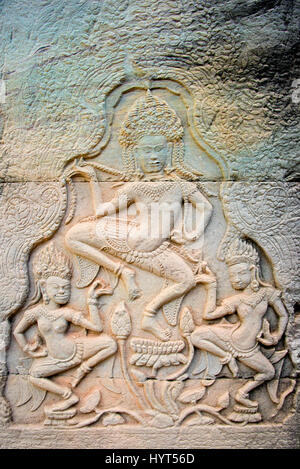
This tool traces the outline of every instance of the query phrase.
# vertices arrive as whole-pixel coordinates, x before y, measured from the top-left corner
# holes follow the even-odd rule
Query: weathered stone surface
[[[299,412],[298,397],[300,362],[299,220],[300,216],[298,170],[299,116],[298,87],[299,69],[297,7],[289,2],[213,2],[109,1],[0,1],[3,25],[0,101],[1,136],[0,275],[1,308],[0,337],[0,447],[133,448],[299,448]]]
[[[143,1],[133,2],[108,0],[101,2],[75,0],[43,2],[33,0],[1,2],[2,32],[2,75],[6,88],[6,98],[3,104],[3,142],[2,175],[9,180],[38,180],[59,177],[66,161],[80,153],[86,153],[100,140],[107,125],[104,106],[105,95],[129,77],[153,77],[174,78],[189,88],[194,98],[194,113],[197,124],[206,141],[222,153],[230,164],[232,177],[248,179],[281,179],[297,171],[299,136],[299,103],[292,99],[299,73],[298,29],[299,5],[288,1],[278,2],[243,1],[213,2],[209,0],[199,3],[191,0],[187,2]]]

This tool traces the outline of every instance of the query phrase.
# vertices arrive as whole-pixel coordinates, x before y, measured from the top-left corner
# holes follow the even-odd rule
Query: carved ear
[[[257,291],[259,288],[259,281],[258,268],[256,265],[252,264],[251,266],[250,264],[251,278],[251,286],[254,291]]]
[[[174,147],[173,142],[168,142],[168,153],[165,168],[167,170],[172,170],[173,168],[172,155],[173,157],[173,149]]]
[[[42,280],[39,280],[40,289],[43,297],[46,295],[47,295],[46,288],[46,281],[44,279],[40,279]]]
[[[138,147],[136,146],[135,145],[132,149],[132,153],[134,158],[135,158],[135,161],[138,157]]]
[[[138,154],[138,150],[136,146],[134,146],[132,150],[132,154],[134,159],[135,165],[135,169],[139,171],[140,171],[140,168]]]
[[[173,150],[174,145],[173,142],[168,142],[168,154],[169,162],[171,165],[171,161]]]

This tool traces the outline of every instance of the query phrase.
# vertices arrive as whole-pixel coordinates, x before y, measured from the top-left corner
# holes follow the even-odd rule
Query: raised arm
[[[196,191],[192,192],[188,197],[189,202],[191,203],[198,213],[197,214],[197,220],[200,220],[196,229],[198,237],[200,237],[204,231],[211,217],[212,213],[212,206],[208,200],[200,193],[202,192],[196,190]]]
[[[189,183],[185,182],[184,191],[186,197],[188,201],[192,204],[195,209],[197,213],[196,220],[196,229],[191,231],[186,230],[185,224],[184,222],[181,229],[175,228],[171,235],[171,240],[178,244],[184,244],[188,241],[193,242],[200,238],[204,231],[210,219],[212,212],[212,206],[209,202],[193,184],[191,188]]]
[[[82,159],[80,159],[79,162],[75,161],[73,165],[69,167],[65,174],[66,178],[69,179],[75,176],[81,176],[89,182],[91,193],[93,204],[94,212],[95,214],[99,205],[102,204],[102,196],[97,177],[95,170],[92,166],[87,163]]]
[[[275,344],[280,340],[282,336],[285,331],[288,321],[288,314],[284,305],[280,297],[280,293],[275,292],[275,294],[270,298],[269,303],[278,317],[278,325],[276,330],[272,335],[274,343]]]
[[[102,326],[93,323],[87,319],[85,317],[81,312],[73,310],[67,310],[64,312],[64,316],[66,320],[73,324],[84,328],[85,329],[90,330],[94,332],[102,332]]]
[[[115,196],[111,201],[107,202],[103,202],[101,190],[99,184],[96,173],[94,168],[83,160],[80,160],[79,163],[75,162],[75,164],[66,172],[66,177],[70,178],[77,175],[81,176],[89,182],[92,197],[94,212],[98,218],[107,215],[111,215],[125,208],[133,202],[131,195],[129,190],[124,189]]]
[[[103,328],[101,319],[99,313],[98,305],[98,301],[99,297],[105,294],[113,294],[113,289],[102,281],[96,280],[89,289],[87,302],[88,306],[90,319],[86,319],[84,315],[80,312],[72,310],[66,310],[65,314],[65,318],[70,322],[75,325],[77,325],[94,332],[102,332]]]
[[[217,285],[216,278],[214,274],[208,267],[204,261],[200,267],[201,271],[197,275],[197,282],[202,283],[206,291],[206,300],[204,308],[202,317],[206,320],[211,320],[221,318],[236,311],[237,302],[235,296],[222,301],[222,305],[216,308],[216,297]]]
[[[236,312],[236,307],[233,300],[232,304],[227,300],[225,305],[222,301],[222,304],[211,312],[207,311],[207,313],[205,316],[205,318],[203,314],[203,318],[209,320],[217,319],[232,314]]]
[[[126,190],[126,186],[122,191],[118,192],[116,196],[108,202],[102,203],[97,207],[96,212],[97,217],[108,216],[116,213],[122,210],[132,204],[134,200],[130,191],[130,189]]]
[[[216,307],[216,281],[212,281],[206,284],[205,286],[207,293],[207,298],[203,314],[203,319],[208,320],[218,319],[236,312],[238,301],[236,295],[223,300],[220,306]]]

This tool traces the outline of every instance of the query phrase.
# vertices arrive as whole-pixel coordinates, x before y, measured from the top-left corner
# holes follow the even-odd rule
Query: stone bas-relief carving
[[[127,164],[141,181],[128,183],[119,192],[117,197],[105,204],[99,204],[101,195],[97,192],[98,186],[92,188],[96,209],[96,218],[92,221],[82,222],[72,228],[66,235],[67,247],[75,254],[90,260],[108,269],[124,281],[128,291],[129,299],[134,300],[140,293],[134,281],[134,271],[119,262],[112,261],[103,251],[165,278],[167,285],[145,308],[142,317],[142,329],[152,333],[162,340],[168,340],[169,331],[160,328],[155,319],[158,310],[171,301],[180,298],[190,291],[199,280],[182,256],[170,248],[170,242],[174,241],[179,246],[188,241],[197,240],[202,234],[211,216],[211,205],[193,183],[182,181],[177,174],[181,170],[166,166],[169,160],[172,163],[182,152],[182,144],[183,129],[179,119],[166,102],[156,99],[149,91],[145,98],[138,100],[128,115],[121,130],[120,141],[127,159]],[[99,217],[110,216],[132,204],[136,204],[138,215],[127,230],[117,229],[111,236],[109,223],[97,223]],[[187,233],[182,225],[177,227],[183,204],[191,203],[200,213],[198,231]],[[95,177],[83,168],[74,168],[74,173],[78,172],[93,179]],[[155,225],[162,223],[158,230]],[[170,177],[166,179],[170,171]]]
[[[130,106],[119,128],[119,147],[125,168],[116,187],[100,181],[101,174],[115,171],[92,157],[74,161],[66,168],[64,176],[71,189],[68,214],[51,241],[38,242],[32,253],[29,269],[32,286],[30,300],[15,314],[11,344],[8,353],[11,371],[5,393],[12,406],[12,423],[53,426],[75,430],[87,426],[105,427],[131,425],[154,428],[193,427],[208,425],[240,426],[250,423],[282,423],[293,414],[296,382],[295,365],[286,336],[291,309],[286,292],[274,280],[274,267],[259,244],[234,226],[222,214],[222,199],[217,190],[212,194],[207,185],[199,181],[199,173],[185,164],[189,149],[181,117],[173,107],[155,91],[145,88],[137,97],[134,90]]]
[[[55,416],[57,412],[64,411],[76,404],[79,400],[72,390],[93,368],[116,351],[116,345],[113,339],[103,334],[98,337],[82,337],[77,340],[71,340],[66,334],[68,323],[74,324],[94,332],[102,333],[102,325],[97,309],[97,298],[104,294],[111,294],[112,290],[99,282],[94,283],[89,291],[87,304],[90,315],[90,320],[85,319],[84,314],[63,306],[69,302],[70,290],[71,267],[67,258],[52,246],[40,252],[34,266],[37,288],[37,295],[36,302],[43,298],[42,303],[26,311],[14,331],[14,335],[19,345],[26,354],[35,359],[29,371],[29,382],[40,389],[59,395],[63,399],[47,410],[48,414]],[[61,386],[52,382],[49,377],[70,369],[77,367],[76,373],[71,383],[71,388]],[[33,343],[28,343],[25,336],[26,330],[36,324],[38,333]]]
[[[254,380],[248,382],[237,391],[235,399],[238,404],[234,409],[243,415],[232,415],[232,419],[238,421],[260,421],[261,417],[257,412],[258,402],[249,399],[249,392],[265,382],[273,379],[275,375],[275,370],[272,364],[260,350],[259,343],[268,346],[277,345],[285,330],[288,319],[288,314],[280,298],[280,292],[276,291],[272,286],[265,283],[259,278],[259,261],[258,256],[254,249],[244,241],[239,241],[232,246],[228,253],[227,262],[229,266],[231,283],[236,290],[243,290],[241,293],[222,301],[221,305],[216,309],[216,283],[214,275],[209,271],[207,283],[207,294],[208,300],[202,317],[207,320],[218,319],[237,312],[238,318],[237,324],[219,324],[199,326],[192,334],[192,341],[195,347],[210,352],[219,357],[222,364],[227,364],[233,376],[237,376],[238,370],[237,360],[255,371]],[[276,332],[270,333],[270,325],[264,317],[267,311],[268,305],[272,306],[278,317],[278,327]],[[286,350],[277,352],[281,360],[286,355]]]

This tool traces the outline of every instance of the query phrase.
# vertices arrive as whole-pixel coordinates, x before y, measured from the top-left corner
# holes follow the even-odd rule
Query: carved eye
[[[151,148],[147,147],[144,147],[143,150],[146,154],[150,154],[151,152]]]

